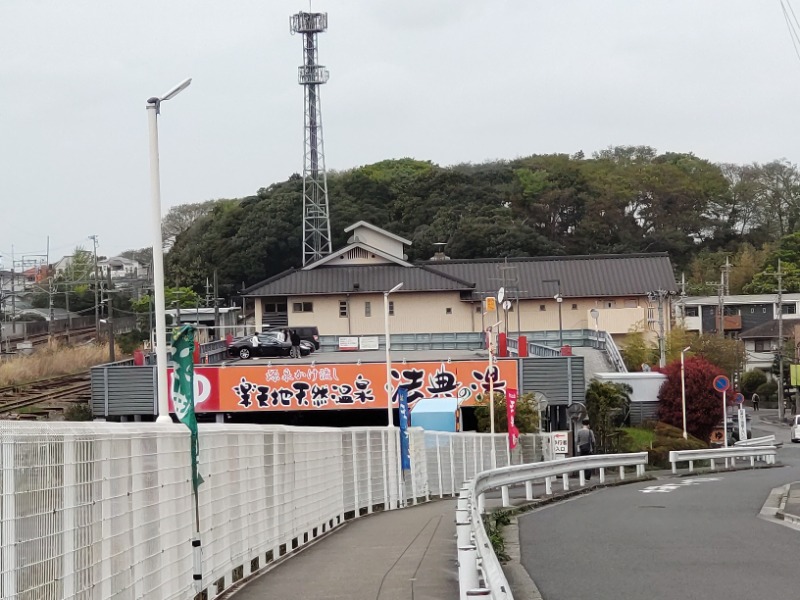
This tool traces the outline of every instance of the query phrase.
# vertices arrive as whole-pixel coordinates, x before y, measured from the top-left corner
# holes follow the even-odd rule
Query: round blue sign
[[[734,402],[738,404],[742,404],[744,401],[744,397],[742,393],[737,393],[734,397]]]
[[[714,389],[721,393],[728,390],[730,386],[730,382],[728,378],[724,375],[716,376],[713,381],[713,385]]]

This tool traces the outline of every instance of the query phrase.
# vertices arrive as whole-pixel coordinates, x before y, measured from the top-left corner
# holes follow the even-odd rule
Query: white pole
[[[157,394],[158,414],[157,423],[173,423],[169,413],[168,398],[165,298],[163,255],[161,224],[161,207],[158,133],[157,118],[159,101],[153,98],[148,101],[147,108],[149,128],[151,201],[151,216],[153,263],[153,277],[155,296],[156,338],[157,378]]]
[[[726,409],[727,401],[727,391],[723,391],[722,397],[723,401],[723,423],[724,443],[724,447],[728,447],[727,424],[727,407]],[[727,459],[726,461],[726,467],[727,465]]]
[[[393,388],[391,374],[390,338],[388,299],[389,293],[384,291],[384,306],[385,328],[385,351],[386,373],[387,408],[387,421],[388,427],[394,427],[392,406]]]
[[[495,427],[494,394],[494,375],[493,340],[490,340],[489,347],[489,401],[490,413],[491,453],[492,469],[497,468],[495,444]]]
[[[682,405],[683,427],[683,438],[688,439],[687,429],[686,406],[685,372],[685,361],[684,357],[685,353],[685,349],[681,353],[681,383]]]

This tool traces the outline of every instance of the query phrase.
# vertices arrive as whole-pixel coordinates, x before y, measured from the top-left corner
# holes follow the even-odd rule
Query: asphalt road
[[[796,565],[800,531],[757,517],[771,489],[800,479],[800,446],[789,443],[788,426],[777,426],[754,422],[754,434],[775,433],[784,444],[779,457],[784,467],[665,479],[605,489],[530,513],[519,520],[522,563],[539,588],[545,600],[659,600],[720,598],[726,600],[797,597],[800,580]]]

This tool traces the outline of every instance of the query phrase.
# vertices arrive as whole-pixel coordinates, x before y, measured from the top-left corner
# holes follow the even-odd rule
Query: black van
[[[320,347],[318,326],[288,326],[286,327],[271,327],[265,330],[265,332],[272,331],[296,330],[301,340],[306,340],[314,345],[315,350],[319,350]]]

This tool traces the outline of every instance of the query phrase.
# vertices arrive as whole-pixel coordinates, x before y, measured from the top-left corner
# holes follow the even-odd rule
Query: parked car
[[[228,356],[244,359],[248,359],[252,357],[286,357],[290,356],[292,346],[290,342],[284,341],[276,335],[268,333],[261,333],[251,337],[236,339],[227,349]],[[301,344],[301,356],[307,356],[310,352],[310,346]],[[257,343],[253,344],[255,336]]]
[[[791,442],[795,443],[800,442],[800,415],[795,415],[791,422]]]
[[[292,327],[271,327],[264,331],[266,333],[270,333],[274,334],[278,332],[285,332],[287,329],[292,330],[296,330],[301,339],[310,342],[312,345],[314,350],[319,350],[320,346],[318,326],[294,326]]]

